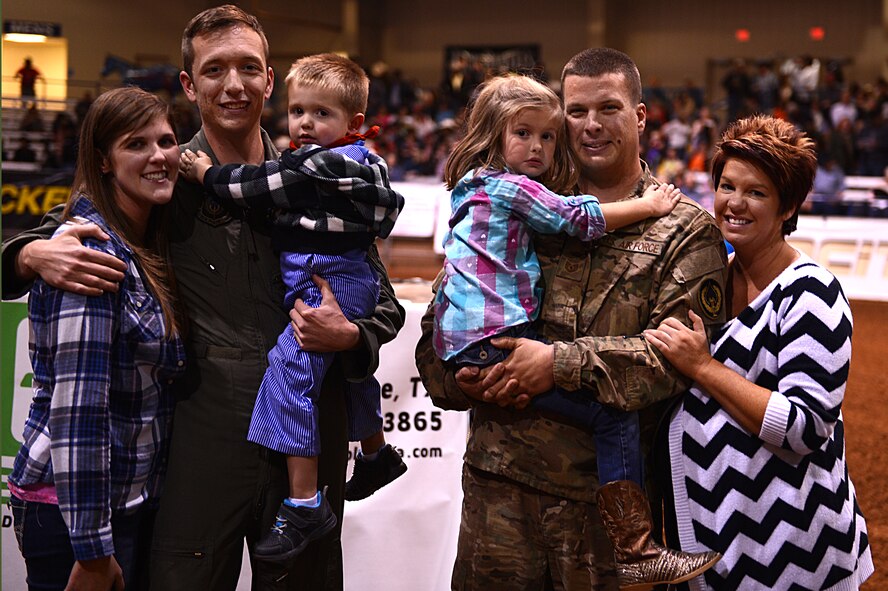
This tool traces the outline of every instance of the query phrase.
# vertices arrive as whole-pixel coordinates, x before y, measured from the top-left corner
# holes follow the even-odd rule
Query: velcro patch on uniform
[[[632,252],[640,252],[655,255],[660,255],[664,247],[663,243],[644,240],[633,240],[609,237],[604,237],[599,242],[600,245],[605,244],[617,249]]]
[[[197,214],[198,219],[209,226],[216,227],[223,225],[229,222],[234,218],[217,202],[209,197],[205,197]]]
[[[713,279],[706,279],[702,284],[699,291],[698,300],[701,309],[705,316],[712,320],[717,320],[722,310],[724,297],[722,289],[718,282]]]

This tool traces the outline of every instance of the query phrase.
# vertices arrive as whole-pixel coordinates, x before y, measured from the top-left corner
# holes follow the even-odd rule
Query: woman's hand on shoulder
[[[710,353],[709,344],[702,319],[692,310],[688,310],[689,317],[692,323],[692,328],[688,327],[675,318],[668,318],[662,322],[658,328],[645,330],[642,334],[648,342],[659,350],[663,355],[679,372],[688,377],[696,380],[699,374],[713,359]]]

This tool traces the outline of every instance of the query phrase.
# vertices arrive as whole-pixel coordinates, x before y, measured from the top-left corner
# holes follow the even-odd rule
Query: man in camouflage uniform
[[[537,329],[553,343],[506,339],[500,345],[513,350],[508,359],[479,376],[469,368],[454,376],[435,355],[431,343],[433,313],[430,307],[422,321],[423,335],[417,347],[416,361],[424,384],[437,407],[456,410],[473,410],[463,476],[464,502],[458,550],[452,581],[452,589],[542,589],[549,585],[565,590],[617,589],[612,549],[596,507],[597,476],[595,447],[591,433],[523,409],[531,397],[556,385],[566,390],[586,389],[596,393],[599,401],[626,410],[640,410],[643,450],[649,453],[655,426],[671,400],[690,385],[641,336],[670,315],[689,323],[688,310],[693,308],[711,327],[722,323],[726,257],[723,240],[710,215],[685,197],[670,215],[613,231],[591,246],[565,236],[537,235],[535,245],[543,272],[545,293]],[[581,174],[578,190],[607,202],[639,197],[653,180],[646,164],[638,159],[639,137],[646,125],[639,73],[629,57],[609,49],[582,51],[565,66],[562,81],[570,140]]]

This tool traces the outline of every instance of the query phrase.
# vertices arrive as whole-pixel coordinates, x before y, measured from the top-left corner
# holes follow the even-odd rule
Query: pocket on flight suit
[[[177,538],[175,539],[155,537],[151,550],[150,577],[151,589],[163,591],[209,589],[213,573],[213,564],[211,547],[206,541]]]

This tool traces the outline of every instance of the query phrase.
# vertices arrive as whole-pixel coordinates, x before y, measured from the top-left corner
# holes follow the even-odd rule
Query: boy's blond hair
[[[331,53],[313,55],[298,59],[293,63],[285,80],[288,87],[293,84],[303,85],[327,91],[334,93],[344,109],[352,115],[366,112],[369,90],[369,79],[363,69],[353,61],[345,57]]]

